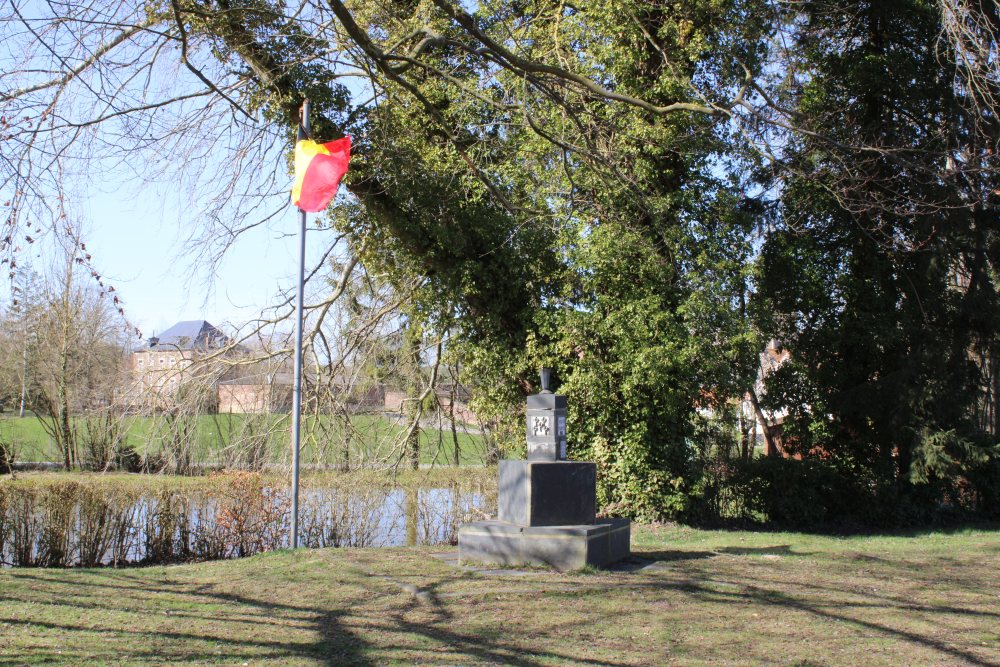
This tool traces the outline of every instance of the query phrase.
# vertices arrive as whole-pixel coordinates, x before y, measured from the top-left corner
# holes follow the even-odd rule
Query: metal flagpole
[[[300,449],[300,429],[303,328],[304,275],[306,226],[306,212],[300,209],[299,264],[296,304],[296,315],[293,398],[292,419],[293,445],[292,515],[291,524],[291,548],[298,548],[299,537],[298,524]],[[305,98],[300,111],[300,122],[298,130],[297,140],[309,139],[310,127],[310,102]]]

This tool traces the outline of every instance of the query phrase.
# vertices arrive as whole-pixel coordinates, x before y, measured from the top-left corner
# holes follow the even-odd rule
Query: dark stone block
[[[520,525],[529,525],[530,499],[529,468],[524,461],[500,460],[498,466],[498,520]]]
[[[567,398],[565,395],[553,394],[541,394],[529,395],[527,398],[527,410],[558,410],[565,411],[567,408]]]
[[[594,523],[596,516],[596,464],[589,462],[557,462],[555,463],[530,463],[531,493],[531,515],[528,525],[537,526],[546,526]]]
[[[596,515],[596,465],[592,462],[503,460],[499,465],[499,481],[498,520],[521,526],[563,526],[594,523]]]
[[[505,565],[546,565],[561,570],[573,570],[586,566],[603,567],[629,556],[630,522],[626,519],[609,519],[590,525],[547,527],[523,527],[500,521],[488,521],[465,524],[459,528],[459,543],[460,561],[464,563],[481,563]]]

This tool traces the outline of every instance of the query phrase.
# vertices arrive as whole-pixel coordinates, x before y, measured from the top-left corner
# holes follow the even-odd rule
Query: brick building
[[[473,424],[477,422],[478,418],[469,405],[471,393],[465,386],[445,383],[435,387],[435,401],[437,410],[461,423]],[[384,411],[391,413],[398,413],[402,414],[406,412],[407,395],[403,390],[387,387],[384,391]]]
[[[218,412],[223,413],[282,413],[291,410],[294,378],[290,362],[276,363],[271,360],[262,360],[240,366],[232,376],[220,381],[218,385]],[[303,379],[303,409],[308,412],[338,410],[344,408],[358,412],[381,411],[385,398],[384,386],[379,385],[363,387],[355,385],[350,379],[343,376],[320,376],[318,380],[314,372],[305,372]]]
[[[215,384],[225,378],[231,357],[241,354],[240,348],[231,345],[229,338],[215,326],[204,320],[178,322],[159,335],[149,338],[145,346],[132,353],[130,367],[134,380],[134,399],[139,409],[159,409],[176,405],[183,387],[195,385],[194,380],[204,384],[205,393],[214,395],[210,403],[215,403]]]
[[[220,381],[218,387],[218,412],[223,413],[245,414],[250,413],[281,413],[290,411],[292,403],[293,379],[290,372],[278,372],[276,373],[257,373]]]

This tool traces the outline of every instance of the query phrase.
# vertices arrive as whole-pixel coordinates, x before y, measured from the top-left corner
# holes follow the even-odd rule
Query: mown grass
[[[25,570],[0,572],[0,664],[161,664],[172,663],[330,665],[432,664],[591,665],[744,664],[827,665],[987,665],[1000,663],[1000,533],[993,530],[967,530],[911,536],[831,537],[786,533],[702,531],[675,527],[640,527],[635,533],[631,569],[563,574],[542,570],[469,571],[436,559],[442,548],[277,552],[238,561],[120,570]]]
[[[376,414],[358,414],[349,416],[350,424],[341,416],[303,417],[301,458],[303,462],[324,465],[341,464],[346,459],[353,464],[390,460],[403,457],[402,441],[407,425],[399,420]],[[290,420],[288,415],[265,415],[218,414],[198,416],[191,449],[195,463],[209,465],[223,462],[226,448],[238,447],[249,432],[265,434],[270,462],[284,463],[290,460]],[[454,435],[449,428],[422,428],[420,434],[420,463],[446,465],[454,463],[455,437],[459,446],[459,461],[462,465],[483,463],[484,451],[483,438],[476,432],[469,432],[459,424]],[[61,460],[39,418],[33,417],[2,416],[0,420],[0,440],[13,445],[17,460],[25,462],[57,462]],[[127,443],[143,456],[155,455],[163,449],[164,422],[162,417],[124,416],[123,422],[127,432]],[[78,418],[77,428],[86,429],[86,421]]]

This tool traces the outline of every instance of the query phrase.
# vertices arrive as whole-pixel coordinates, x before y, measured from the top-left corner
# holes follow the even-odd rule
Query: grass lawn
[[[237,561],[119,570],[0,570],[0,664],[159,664],[178,663],[338,665],[424,664],[599,665],[730,664],[830,665],[989,665],[1000,661],[1000,531],[972,530],[905,537],[826,537],[789,533],[703,531],[676,527],[639,527],[633,537],[633,551],[652,565],[631,571],[556,573],[544,570],[480,572],[459,569],[432,556],[448,549],[423,548],[279,552]]]
[[[345,447],[349,448],[351,462],[393,459],[402,455],[402,437],[408,425],[379,414],[359,414],[350,416],[350,429],[341,417],[303,417],[301,460],[307,464],[340,464]],[[239,442],[250,433],[264,433],[273,463],[284,463],[290,460],[290,419],[288,415],[259,415],[219,414],[198,416],[192,452],[195,463],[214,465],[224,461],[223,450]],[[0,416],[0,440],[14,445],[16,460],[31,462],[57,462],[61,461],[39,419],[35,417]],[[142,453],[155,453],[160,449],[166,426],[162,417],[126,416],[123,423],[128,432],[128,443]],[[446,425],[443,430],[423,427],[420,435],[421,463],[447,465],[454,462],[454,436]],[[465,464],[482,464],[485,452],[482,436],[466,433],[462,425],[458,425],[456,434],[459,442],[460,463]],[[86,429],[85,419],[77,419],[77,428]]]

